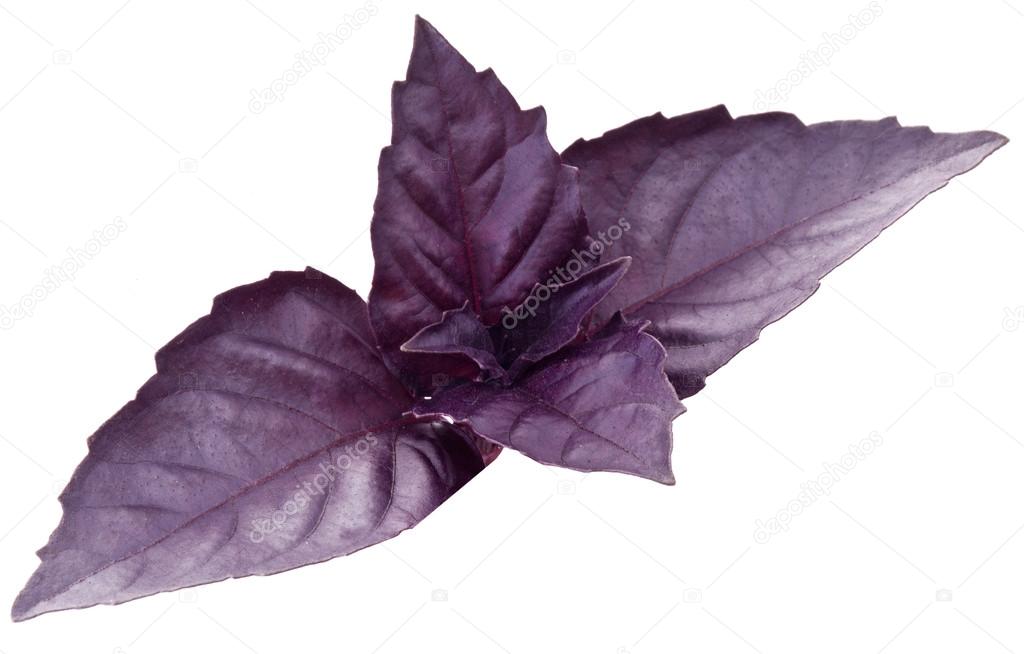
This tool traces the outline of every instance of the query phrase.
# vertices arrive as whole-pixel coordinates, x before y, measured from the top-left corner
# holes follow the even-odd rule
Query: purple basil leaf
[[[443,424],[415,423],[403,415],[411,400],[401,384],[388,373],[373,345],[363,300],[338,282],[311,269],[304,272],[273,273],[267,280],[230,290],[216,299],[211,314],[197,321],[157,354],[157,372],[124,407],[89,439],[89,452],[60,497],[64,517],[40,554],[41,564],[15,602],[12,614],[17,621],[55,610],[121,602],[163,591],[234,577],[273,573],[343,555],[393,536],[418,522],[482,468],[481,456],[469,435]]]
[[[592,141],[577,140],[564,154],[564,161],[580,168],[584,207],[593,230],[629,229],[614,246],[618,253],[633,256],[634,262],[624,279],[598,309],[597,317],[605,319],[621,308],[627,316],[651,320],[650,332],[661,340],[670,354],[665,368],[682,398],[699,391],[707,376],[756,339],[761,329],[796,307],[815,291],[821,277],[858,250],[927,195],[978,164],[1007,140],[991,131],[944,135],[922,127],[901,127],[896,120],[832,122],[806,126],[791,114],[773,113],[732,119],[723,106],[707,110],[669,119],[658,114],[628,124]]]
[[[414,415],[431,418],[445,417],[502,446],[513,448],[540,462],[585,471],[615,471],[637,475],[668,484],[674,483],[671,467],[671,421],[684,411],[663,371],[665,350],[655,338],[643,332],[643,322],[626,323],[617,318],[590,342],[565,350],[535,367],[511,387],[474,383],[450,388],[429,400],[420,401],[413,409]]]
[[[401,351],[425,354],[454,355],[464,358],[469,372],[454,371],[450,365],[451,357],[446,357],[438,363],[432,385],[435,389],[448,384],[450,378],[462,378],[483,381],[505,378],[505,371],[496,358],[490,334],[467,303],[462,308],[443,312],[441,321],[425,327],[418,332],[408,341],[401,346]],[[440,372],[442,364],[448,367],[449,372]]]
[[[498,321],[503,306],[516,306],[549,270],[562,262],[587,231],[580,204],[576,169],[563,165],[545,135],[546,117],[542,108],[521,111],[490,70],[480,74],[426,21],[417,18],[414,45],[406,81],[394,84],[392,145],[383,150],[379,164],[379,183],[371,234],[376,265],[370,301],[371,320],[380,345],[389,361],[415,389],[424,386],[437,360],[399,351],[400,346],[425,326],[438,322],[445,310],[456,309],[466,304],[489,326]]]
[[[506,312],[500,322],[491,328],[495,341],[500,343],[503,359],[511,361],[509,372],[513,378],[533,364],[574,342],[584,329],[591,312],[622,278],[631,263],[627,256],[599,266],[564,284],[554,282],[537,286],[520,306]]]

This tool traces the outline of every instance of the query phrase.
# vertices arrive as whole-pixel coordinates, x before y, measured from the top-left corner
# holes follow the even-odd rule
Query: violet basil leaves
[[[663,371],[666,351],[656,339],[643,331],[645,322],[626,322],[618,317],[590,341],[563,351],[537,365],[511,385],[473,383],[452,388],[413,407],[415,415],[427,418],[449,418],[487,439],[522,452],[540,462],[583,471],[605,470],[635,474],[668,484],[674,483],[670,462],[671,444],[671,421],[684,411]]]
[[[896,120],[831,122],[807,126],[790,114],[772,113],[733,119],[723,106],[673,118],[656,115],[636,121],[591,141],[579,140],[564,152],[564,161],[580,168],[583,202],[591,230],[611,230],[624,218],[634,227],[614,246],[616,254],[633,256],[633,265],[623,280],[597,310],[598,318],[607,318],[617,311],[652,322],[649,330],[670,352],[666,368],[681,399],[702,389],[705,378],[756,339],[761,329],[810,297],[825,274],[856,252],[927,195],[974,166],[1007,142],[1004,136],[990,132],[940,134],[923,127],[901,127]]]
[[[157,353],[157,372],[130,402],[89,439],[89,451],[60,498],[65,515],[40,554],[41,564],[13,605],[16,621],[61,609],[118,603],[162,591],[234,577],[277,572],[354,552],[413,526],[490,463],[505,446],[540,462],[579,470],[623,472],[671,484],[671,423],[684,409],[678,400],[701,390],[707,376],[756,339],[760,330],[808,298],[826,273],[853,254],[924,197],[1007,142],[994,132],[942,134],[888,120],[805,124],[781,112],[733,119],[722,106],[669,119],[658,114],[574,144],[559,156],[547,140],[543,109],[522,110],[490,69],[479,74],[431,25],[418,18],[407,79],[393,86],[393,142],[382,151],[371,235],[376,267],[368,304],[340,283],[314,270],[280,273],[219,295],[211,311]]]
[[[523,112],[491,72],[478,73],[426,20],[416,23],[414,47],[405,82],[395,83],[392,94],[393,118],[392,143],[380,154],[379,184],[371,230],[375,267],[369,312],[382,351],[397,373],[416,391],[429,390],[431,375],[447,373],[436,359],[401,350],[402,345],[422,328],[440,320],[443,312],[466,305],[487,325],[499,321],[503,307],[515,307],[550,270],[563,262],[570,249],[582,243],[587,229],[581,206],[576,169],[563,164],[546,137],[546,115],[541,107]]]
[[[375,348],[362,299],[338,282],[312,270],[273,274],[266,280],[219,295],[209,316],[201,318],[157,353],[157,372],[124,407],[89,439],[89,452],[60,497],[65,515],[40,554],[41,564],[13,605],[17,621],[55,610],[121,602],[158,592],[234,577],[277,572],[343,555],[386,539],[415,524],[484,467],[474,438],[461,429],[403,416],[412,398],[388,371]]]

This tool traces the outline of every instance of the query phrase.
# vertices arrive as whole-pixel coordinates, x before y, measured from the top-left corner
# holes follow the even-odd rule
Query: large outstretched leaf
[[[413,410],[415,415],[430,418],[445,417],[466,426],[485,439],[519,451],[540,462],[585,471],[615,471],[637,475],[668,484],[674,483],[671,467],[671,421],[684,411],[663,371],[665,351],[657,340],[642,331],[643,323],[626,323],[616,318],[590,342],[568,349],[538,365],[510,387],[472,383],[449,389],[438,396],[418,403]]]
[[[120,602],[162,591],[233,577],[271,573],[343,555],[391,537],[419,521],[483,467],[471,437],[446,425],[419,423],[402,416],[411,401],[401,384],[388,373],[373,345],[364,303],[353,291],[316,271],[275,273],[266,280],[219,295],[210,315],[197,321],[157,354],[157,374],[89,440],[89,453],[62,494],[63,519],[39,555],[42,563],[14,604],[13,616],[17,621],[54,610]]]
[[[627,316],[651,320],[650,330],[669,350],[666,368],[681,398],[699,391],[707,376],[756,339],[762,328],[787,313],[815,291],[822,276],[857,251],[928,194],[974,166],[1007,141],[992,131],[942,135],[923,127],[901,127],[896,120],[831,122],[807,126],[790,114],[774,113],[732,119],[723,106],[673,118],[656,115],[636,121],[592,141],[579,140],[564,152],[564,161],[580,168],[583,202],[592,230],[607,230],[624,221],[631,227],[615,245],[617,253],[633,256],[632,269],[597,310],[605,319],[621,308]]]
[[[430,384],[422,378],[438,370],[438,360],[400,352],[399,347],[423,327],[440,321],[443,312],[468,305],[488,326],[499,320],[502,308],[516,306],[550,269],[562,262],[587,231],[580,205],[576,170],[562,164],[545,136],[546,119],[542,108],[522,111],[489,70],[479,74],[427,21],[417,19],[414,46],[406,80],[393,86],[393,143],[382,151],[379,164],[379,185],[371,231],[376,267],[369,303],[372,323],[386,358],[415,389]]]

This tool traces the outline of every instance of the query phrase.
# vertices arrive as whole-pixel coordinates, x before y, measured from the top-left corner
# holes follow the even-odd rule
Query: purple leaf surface
[[[457,356],[463,358],[467,365],[465,371],[441,372],[441,366],[445,366],[452,371],[450,356],[439,361],[434,374],[439,376],[431,386],[446,385],[449,377],[462,378],[483,381],[505,378],[505,371],[496,358],[490,333],[466,303],[462,308],[443,312],[441,320],[420,330],[408,341],[401,346],[401,352]]]
[[[598,309],[597,317],[606,319],[620,309],[628,316],[652,321],[649,330],[669,351],[666,369],[681,398],[703,388],[705,378],[757,338],[761,329],[796,307],[816,290],[820,279],[929,194],[1006,143],[1005,137],[991,132],[935,133],[925,127],[902,127],[896,120],[831,122],[807,126],[790,114],[775,113],[732,118],[723,106],[668,119],[659,114],[635,121],[591,141],[577,140],[563,155],[565,162],[580,168],[583,204],[593,230],[608,230],[624,220],[632,227],[615,245],[616,252],[634,257],[630,271]]]
[[[531,365],[571,344],[584,332],[591,312],[622,278],[631,263],[627,256],[592,269],[565,284],[546,284],[547,292],[542,294],[543,286],[538,286],[522,305],[506,313],[501,322],[491,328],[497,348],[503,360],[510,362],[509,375],[515,377]]]
[[[626,323],[617,317],[591,341],[566,350],[538,365],[510,387],[472,383],[448,389],[438,396],[418,403],[412,413],[425,418],[448,418],[473,430],[480,437],[519,451],[540,462],[583,471],[614,471],[637,475],[668,484],[674,483],[670,459],[672,443],[671,421],[684,411],[663,371],[665,351],[655,338],[643,332],[643,322]]]
[[[458,372],[434,374],[434,378],[447,382],[457,379],[509,382],[535,363],[569,345],[581,336],[591,312],[628,270],[629,258],[625,257],[597,267],[563,283],[558,281],[537,285],[523,303],[514,309],[507,310],[501,322],[488,329],[468,306],[443,312],[441,321],[423,328],[401,347],[401,351],[422,354],[455,355],[462,357],[468,368]],[[438,359],[435,370],[440,371],[443,366],[454,371],[450,358]],[[433,383],[435,393],[441,384]]]
[[[498,321],[504,306],[514,306],[583,239],[587,225],[580,206],[576,169],[563,165],[545,135],[546,117],[541,108],[522,111],[490,70],[479,74],[428,22],[417,18],[414,46],[406,80],[393,86],[393,143],[382,151],[379,164],[379,184],[371,231],[376,267],[369,301],[371,318],[379,343],[389,362],[413,388],[422,388],[437,360],[398,351],[400,346],[425,326],[438,322],[444,311],[468,305],[489,326]]]
[[[338,282],[312,270],[273,274],[266,280],[226,292],[216,299],[211,314],[197,321],[157,353],[157,372],[124,407],[89,439],[89,452],[60,497],[64,517],[40,554],[41,564],[17,599],[11,615],[21,621],[49,611],[121,602],[162,591],[234,577],[268,574],[344,555],[393,536],[421,520],[483,467],[480,453],[467,433],[443,424],[415,423],[403,415],[411,401],[402,385],[389,374],[374,347],[363,300]]]

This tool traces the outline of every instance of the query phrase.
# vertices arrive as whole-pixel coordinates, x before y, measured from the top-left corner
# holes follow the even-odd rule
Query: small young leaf
[[[589,270],[576,279],[560,285],[547,285],[547,300],[538,287],[520,306],[506,312],[501,322],[490,327],[503,361],[510,363],[509,374],[514,378],[531,365],[571,344],[585,331],[591,312],[622,278],[631,263],[627,256]]]
[[[574,342],[583,332],[590,313],[622,277],[629,265],[629,258],[625,257],[597,267],[567,281],[552,279],[551,283],[538,284],[524,302],[514,309],[506,309],[502,320],[488,330],[468,306],[444,312],[441,321],[423,328],[400,348],[404,352],[443,355],[457,355],[463,358],[469,369],[450,366],[452,357],[438,357],[434,368],[436,376],[446,380],[468,379],[476,381],[508,381],[516,377],[533,364]]]
[[[441,380],[462,378],[483,381],[505,378],[506,372],[496,358],[490,333],[466,303],[462,308],[443,312],[441,320],[420,330],[408,341],[401,346],[401,352],[459,356],[468,364],[463,367],[450,366],[451,356],[439,357],[434,369]],[[436,387],[441,384],[432,384]]]

